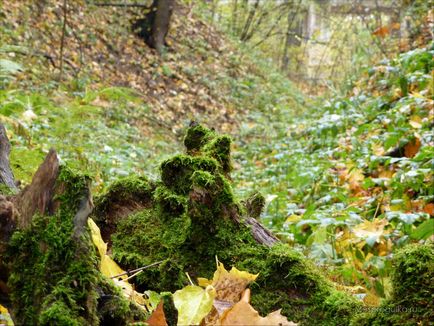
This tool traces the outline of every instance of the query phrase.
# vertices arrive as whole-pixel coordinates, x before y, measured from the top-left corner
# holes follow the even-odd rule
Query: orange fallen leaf
[[[388,26],[382,26],[373,31],[372,34],[373,35],[380,37],[384,37],[390,34],[390,30]]]
[[[428,203],[428,204],[424,206],[423,211],[431,216],[434,216],[434,203]]]
[[[415,138],[404,146],[404,153],[405,157],[410,158],[414,157],[418,152],[421,146],[421,142],[419,138],[417,137],[415,137]]]
[[[163,306],[163,302],[161,301],[150,317],[147,321],[147,324],[150,326],[167,326],[167,324],[164,312]]]
[[[258,274],[251,274],[244,271],[240,271],[234,267],[229,271],[227,271],[222,263],[218,263],[218,266],[212,280],[208,280],[204,278],[198,278],[199,286],[205,286],[212,285],[215,289],[217,293],[216,299],[221,300],[232,302],[237,302],[241,296],[243,292],[250,283],[256,280]]]

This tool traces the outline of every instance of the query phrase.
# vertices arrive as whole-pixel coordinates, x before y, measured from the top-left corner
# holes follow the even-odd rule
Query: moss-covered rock
[[[226,264],[260,274],[252,292],[252,304],[263,314],[282,308],[282,313],[291,319],[305,325],[309,325],[321,323],[325,325],[347,325],[355,310],[361,304],[346,293],[336,291],[333,285],[322,276],[320,272],[301,255],[295,252],[288,245],[278,244],[270,248],[256,242],[249,227],[242,222],[245,209],[239,204],[234,195],[228,174],[231,168],[230,148],[231,140],[226,136],[220,136],[201,126],[194,126],[188,130],[185,142],[187,149],[187,154],[178,155],[162,163],[161,168],[162,179],[152,194],[152,205],[121,220],[117,227],[117,231],[112,237],[114,258],[126,268],[136,268],[163,260],[164,262],[157,267],[145,270],[135,278],[139,289],[150,289],[158,291],[174,291],[188,284],[187,272],[190,277],[211,277],[215,269],[215,257]],[[257,207],[247,214],[258,215],[262,207],[263,197],[258,195],[250,201]]]

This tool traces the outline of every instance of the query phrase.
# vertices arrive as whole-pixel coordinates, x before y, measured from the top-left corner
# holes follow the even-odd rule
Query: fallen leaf
[[[9,325],[14,325],[14,324],[10,315],[8,309],[1,305],[0,306],[0,325],[11,326]]]
[[[199,325],[204,318],[209,314],[213,307],[213,302],[216,295],[215,289],[210,285],[204,289],[198,286],[191,285],[177,291],[173,295],[174,304],[178,312],[178,325]]]
[[[428,203],[428,204],[424,206],[423,211],[431,216],[434,216],[434,203]]]
[[[419,138],[417,137],[415,137],[415,138],[404,146],[404,153],[405,157],[410,158],[414,157],[418,152],[421,146],[421,142]]]
[[[103,275],[109,278],[124,273],[124,272],[111,257],[106,254],[107,250],[107,245],[102,239],[99,227],[96,224],[90,217],[88,220],[88,226],[91,232],[91,237],[94,244],[97,248],[101,258],[100,265],[100,270]],[[128,276],[126,274],[113,279],[113,282],[121,289],[124,296],[138,305],[139,307],[147,312],[152,309],[147,300],[145,299],[143,294],[135,291],[133,287],[128,281]]]
[[[418,129],[422,128],[422,121],[421,117],[417,116],[412,116],[410,119],[409,124],[414,128]]]
[[[249,304],[250,296],[250,290],[246,289],[241,300],[237,303],[231,308],[225,311],[220,319],[220,323],[222,326],[237,325],[250,325],[254,326],[259,325],[267,326],[271,325],[296,326],[297,324],[288,321],[286,317],[281,315],[280,310],[275,311],[271,313],[265,317],[261,317],[257,311]]]
[[[352,230],[356,237],[365,241],[368,245],[372,246],[380,241],[380,237],[387,233],[384,229],[387,224],[388,226],[388,219],[373,219],[372,221],[366,220],[362,223],[355,226]]]
[[[163,302],[161,301],[150,317],[147,321],[147,324],[150,326],[167,326],[167,322],[165,316],[163,306]]]
[[[210,285],[212,285],[217,292],[216,299],[221,300],[232,302],[238,302],[243,292],[246,288],[248,284],[256,280],[258,274],[254,275],[249,273],[245,271],[240,271],[234,267],[228,272],[222,263],[219,263],[216,271],[212,280],[208,280],[203,278],[198,278],[199,285],[204,287]]]

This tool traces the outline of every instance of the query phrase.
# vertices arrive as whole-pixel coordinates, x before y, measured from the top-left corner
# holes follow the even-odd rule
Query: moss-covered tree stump
[[[259,274],[257,281],[253,286],[252,305],[264,314],[282,308],[282,313],[290,319],[306,325],[318,324],[329,325],[347,325],[360,303],[345,293],[336,291],[333,285],[307,260],[288,246],[281,243],[247,213],[258,210],[245,207],[235,198],[230,181],[231,161],[230,154],[231,140],[199,125],[189,129],[185,138],[186,154],[177,155],[161,164],[161,181],[150,183],[138,189],[136,185],[144,180],[138,178],[136,184],[127,178],[123,187],[117,182],[114,187],[122,190],[119,194],[120,199],[130,202],[140,191],[148,206],[116,218],[116,230],[111,236],[113,257],[127,270],[150,264],[156,261],[165,261],[159,267],[147,270],[137,276],[138,289],[150,289],[158,291],[174,291],[188,284],[187,272],[191,278],[210,277],[214,271],[216,257],[225,264]],[[114,197],[114,188],[109,188],[106,194],[96,200],[96,218],[103,230],[107,228],[113,230],[113,224],[100,207],[104,205],[107,212],[107,196]],[[245,201],[246,205],[261,201],[256,193],[254,198]],[[125,191],[129,185],[132,191]]]
[[[394,295],[377,309],[368,309],[350,295],[340,291],[309,261],[276,238],[257,221],[264,199],[257,193],[242,201],[238,201],[233,194],[230,178],[231,165],[230,152],[231,140],[201,126],[194,126],[188,130],[185,140],[186,154],[177,155],[161,164],[161,180],[150,181],[143,177],[128,177],[115,182],[101,195],[96,198],[93,218],[97,221],[115,259],[126,269],[134,269],[163,260],[160,266],[144,270],[135,279],[138,290],[175,291],[189,283],[187,273],[193,279],[198,276],[210,278],[215,270],[215,257],[228,266],[260,274],[252,288],[252,305],[263,314],[282,308],[282,314],[302,325],[428,325],[433,319],[434,267],[434,246],[430,244],[408,246],[396,253],[393,281]],[[8,306],[16,325],[125,325],[138,320],[144,321],[145,315],[135,305],[127,301],[113,283],[99,272],[99,258],[91,241],[86,222],[93,206],[89,188],[89,178],[60,165],[55,152],[51,151],[35,175],[31,184],[16,195],[0,195],[0,304]],[[172,324],[176,318],[173,307],[165,297],[166,313]]]

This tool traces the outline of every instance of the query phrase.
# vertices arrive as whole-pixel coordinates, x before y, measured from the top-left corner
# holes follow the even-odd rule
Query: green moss
[[[354,311],[360,304],[357,300],[344,293],[336,291],[331,283],[323,277],[319,271],[302,255],[294,251],[285,244],[277,244],[270,248],[263,248],[241,252],[242,257],[238,264],[239,268],[245,269],[251,272],[260,274],[256,282],[252,287],[252,305],[258,309],[261,313],[265,314],[278,309],[282,309],[282,313],[291,320],[298,322],[302,325],[318,324],[320,320],[322,325],[347,325]]]
[[[102,285],[108,282],[99,272],[97,255],[88,233],[84,232],[78,240],[74,235],[74,217],[80,206],[84,197],[88,195],[89,179],[86,175],[78,174],[62,165],[56,188],[59,192],[56,197],[59,207],[53,216],[34,216],[31,225],[28,229],[16,231],[13,235],[9,244],[7,255],[11,274],[8,281],[17,324],[22,325],[99,325],[101,315],[97,312],[102,289],[110,289]],[[113,287],[107,294],[114,294]]]
[[[199,170],[206,171],[212,174],[217,172],[219,165],[214,159],[206,157],[194,157],[186,155],[177,155],[161,164],[161,178],[165,186],[169,188],[176,193],[183,195],[187,194],[191,189],[192,184],[191,177],[194,171]]]
[[[143,176],[128,176],[118,180],[109,185],[103,193],[95,198],[95,215],[100,216],[107,214],[110,208],[113,203],[123,203],[131,201],[141,203],[145,206],[152,196],[155,185]]]
[[[158,186],[154,194],[154,199],[159,207],[161,213],[161,217],[171,219],[169,218],[181,215],[186,211],[187,202],[186,197],[178,195],[166,187],[164,186]]]
[[[427,244],[411,244],[398,251],[395,255],[394,260],[394,264],[395,268],[392,275],[393,293],[391,298],[383,303],[379,307],[371,308],[366,312],[355,317],[351,325],[429,325],[434,319],[434,244],[429,243]]]
[[[214,132],[200,125],[197,125],[192,127],[188,129],[186,135],[184,139],[184,144],[186,148],[189,153],[193,152],[198,151],[206,144],[208,140],[214,136]]]
[[[300,254],[295,252],[288,245],[279,244],[269,248],[256,243],[248,227],[234,220],[242,218],[241,209],[234,195],[228,176],[230,168],[230,138],[206,134],[204,129],[196,127],[187,135],[188,141],[187,152],[193,155],[179,155],[161,164],[162,182],[155,190],[153,200],[155,205],[139,213],[133,214],[118,224],[118,231],[112,236],[114,257],[126,268],[134,268],[144,266],[160,260],[165,260],[159,266],[145,270],[136,278],[139,289],[150,289],[158,291],[174,291],[188,283],[185,273],[189,274],[193,279],[197,277],[211,277],[215,269],[215,256],[228,266],[236,266],[241,269],[260,274],[252,292],[252,304],[264,314],[282,308],[284,314],[304,325],[318,324],[319,319],[325,325],[347,325],[354,311],[360,304],[349,295],[336,291],[331,283],[324,278],[319,271]],[[257,194],[251,201],[261,211],[263,203],[263,197]],[[192,137],[200,130],[198,138]]]
[[[225,135],[226,136],[220,136],[216,137],[211,141],[204,147],[204,153],[217,160],[225,173],[229,173],[232,169],[231,158],[230,153],[231,155],[231,145],[232,141],[230,137]]]
[[[416,304],[422,309],[426,310],[431,307],[430,311],[434,313],[433,299],[434,295],[434,243],[422,245],[415,244],[406,246],[395,254],[394,263],[395,268],[392,277],[393,287],[394,291],[393,296],[394,300],[402,303],[406,302]]]
[[[252,217],[256,219],[259,219],[265,205],[265,198],[261,193],[257,192],[253,192],[243,203],[245,207],[247,215],[247,216]]]

